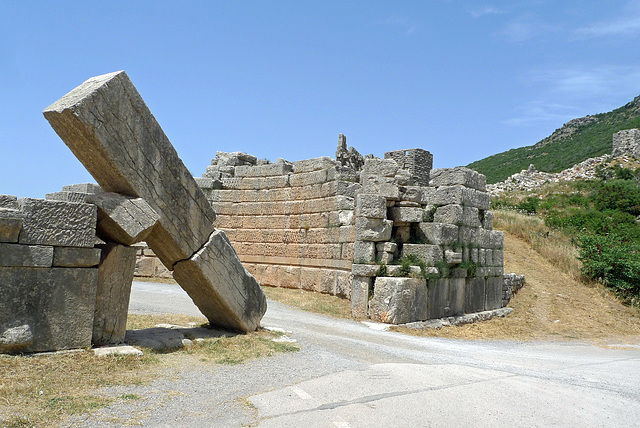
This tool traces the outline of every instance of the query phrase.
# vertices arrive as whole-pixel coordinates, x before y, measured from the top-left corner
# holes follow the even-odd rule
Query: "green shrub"
[[[635,216],[640,215],[640,186],[635,181],[623,180],[616,180],[609,182],[605,182],[597,192],[594,199],[594,207],[599,210],[617,210],[625,212]]]
[[[534,214],[537,212],[540,205],[540,199],[536,196],[529,196],[522,202],[517,205],[518,209],[528,214]]]

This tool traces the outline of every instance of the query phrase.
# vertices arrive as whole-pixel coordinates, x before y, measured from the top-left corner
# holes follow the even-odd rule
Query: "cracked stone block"
[[[52,266],[54,247],[49,246],[29,245],[24,245],[9,243],[0,243],[0,266],[14,266],[47,268]]]
[[[391,237],[393,222],[389,220],[381,219],[372,219],[364,217],[358,217],[355,224],[356,230],[356,239],[362,241],[388,241]]]
[[[223,231],[216,230],[205,245],[189,259],[177,263],[174,268],[174,278],[187,292],[201,311],[209,320],[211,324],[242,331],[254,331],[258,327],[260,319],[266,310],[266,298],[255,278],[243,267],[228,239]]]
[[[181,265],[180,273],[174,272],[174,278],[191,297],[211,323],[244,331],[248,328],[256,329],[266,309],[266,300],[257,282],[242,266],[231,246],[219,240],[213,244],[215,213],[201,190],[171,144],[133,84],[123,70],[91,78],[45,109],[44,115],[56,132],[91,174],[103,190],[137,198],[143,198],[161,218],[145,240],[166,267],[172,270]],[[217,154],[218,164],[226,162],[245,164],[257,162],[240,154]],[[211,253],[220,253],[222,260],[212,262],[207,255]],[[222,248],[211,248],[219,244]]]
[[[90,347],[96,292],[97,268],[51,268],[47,269],[27,267],[0,267],[0,332],[21,325],[28,325],[33,335],[33,342],[20,350],[24,352],[39,352]]]
[[[426,280],[417,278],[403,278],[379,277],[375,279],[373,296],[369,302],[369,315],[371,319],[387,323],[396,324],[400,324],[428,319],[427,318],[427,285]]]
[[[89,196],[87,201],[94,204],[98,207],[97,222],[97,234],[102,240],[115,242],[125,245],[131,245],[143,241],[149,234],[161,218],[144,199],[127,197],[116,193],[107,192]]]
[[[388,211],[390,219],[395,223],[417,223],[423,221],[425,212],[423,208],[417,207],[391,207]]]
[[[122,245],[117,243],[109,242],[103,246],[98,270],[97,289],[96,294],[92,333],[92,341],[94,345],[118,344],[124,342],[130,294],[136,263],[136,248]]]
[[[451,245],[458,241],[458,226],[452,224],[442,223],[425,223],[423,222],[419,224],[419,237],[428,241],[428,243],[438,245]]]
[[[386,219],[387,213],[386,198],[377,195],[369,194],[361,194],[356,197],[356,211],[355,213],[357,217],[362,217],[382,219]]]
[[[369,291],[372,287],[373,281],[373,277],[354,276],[352,280],[351,291],[351,313],[354,318],[366,318],[368,313]]]
[[[82,247],[93,247],[95,239],[96,213],[96,207],[90,204],[72,203],[57,201],[50,201],[41,199],[23,198],[18,201],[23,215],[23,222],[18,243],[25,244]]]

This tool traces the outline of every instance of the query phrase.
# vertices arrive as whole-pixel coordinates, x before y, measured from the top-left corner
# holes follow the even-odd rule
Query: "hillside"
[[[593,115],[571,120],[555,131],[548,137],[531,146],[522,147],[497,154],[469,164],[468,167],[486,175],[488,183],[495,183],[504,180],[511,175],[529,167],[533,163],[538,171],[551,172],[558,172],[590,158],[612,152],[612,137],[614,133],[624,129],[640,128],[640,95],[632,101],[621,107],[610,112]]]

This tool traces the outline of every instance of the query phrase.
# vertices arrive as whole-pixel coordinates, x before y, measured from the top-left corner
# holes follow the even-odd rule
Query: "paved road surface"
[[[488,426],[640,427],[640,345],[632,344],[616,349],[607,349],[579,343],[555,343],[481,342],[412,337],[373,329],[361,323],[324,317],[295,310],[270,301],[262,325],[283,328],[300,343],[301,351],[230,367],[180,369],[170,377],[146,386],[124,388],[144,397],[140,402],[118,405],[81,422],[80,426],[106,426],[137,422],[147,426],[234,427],[256,424],[260,427],[423,427]],[[177,313],[200,315],[187,296],[177,285],[134,283],[129,311],[137,313]]]

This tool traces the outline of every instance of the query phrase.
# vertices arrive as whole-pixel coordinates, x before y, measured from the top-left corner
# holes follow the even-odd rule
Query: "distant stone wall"
[[[328,157],[292,162],[280,160],[276,163],[267,163],[247,154],[219,152],[203,177],[197,180],[217,215],[214,226],[225,231],[244,265],[262,285],[307,289],[345,297],[350,297],[350,275],[353,258],[354,234],[354,196],[359,191],[358,174],[352,169],[343,167]]]
[[[628,129],[617,132],[613,136],[613,142],[612,140],[613,149],[612,156],[619,156],[626,155],[640,158],[640,129]]]

